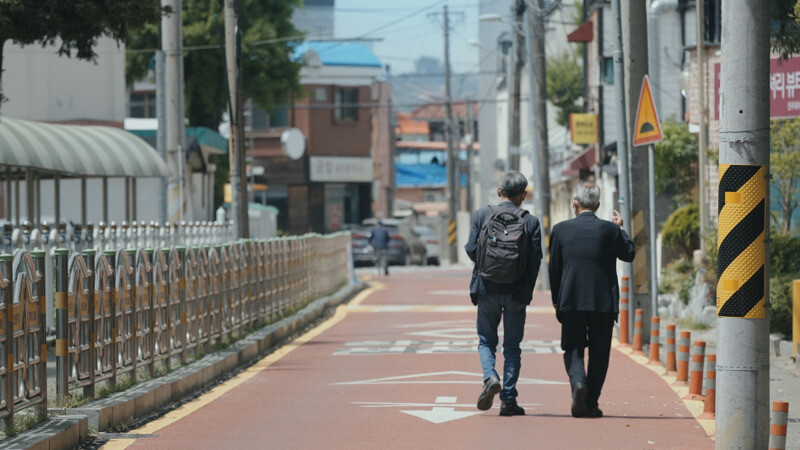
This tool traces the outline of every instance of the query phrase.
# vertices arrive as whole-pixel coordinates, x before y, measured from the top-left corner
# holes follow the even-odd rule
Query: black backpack
[[[514,211],[490,205],[491,213],[485,220],[479,233],[477,253],[477,265],[479,273],[484,280],[500,284],[508,284],[516,282],[523,274],[526,267],[530,239],[529,232],[525,226],[525,216],[530,213],[526,210],[517,207]]]

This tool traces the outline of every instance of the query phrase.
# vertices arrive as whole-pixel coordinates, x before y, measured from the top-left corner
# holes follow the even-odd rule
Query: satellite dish
[[[283,150],[285,155],[294,160],[297,160],[301,158],[305,152],[306,146],[305,138],[302,132],[296,128],[290,128],[281,133],[281,141]]]

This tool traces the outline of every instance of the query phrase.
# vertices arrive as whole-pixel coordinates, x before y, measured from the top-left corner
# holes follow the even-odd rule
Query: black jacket
[[[542,257],[541,232],[539,221],[532,214],[525,214],[525,226],[530,236],[528,256],[525,273],[517,282],[510,284],[499,284],[486,281],[479,275],[477,266],[474,267],[470,284],[470,297],[473,304],[477,305],[479,294],[512,294],[513,300],[530,304]],[[476,211],[473,217],[469,238],[465,246],[465,251],[472,261],[476,263],[478,242],[480,230],[484,222],[491,214],[491,209],[488,205]],[[512,211],[517,208],[511,201],[502,201],[498,206]]]
[[[550,239],[550,284],[553,304],[556,305],[558,313],[577,311],[589,311],[619,314],[619,292],[616,268],[616,258],[630,263],[635,257],[635,245],[621,226],[599,218],[592,212],[584,212],[577,217],[557,224],[553,227]]]

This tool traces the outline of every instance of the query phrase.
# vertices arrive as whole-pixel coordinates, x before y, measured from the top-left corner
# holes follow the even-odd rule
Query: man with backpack
[[[524,409],[518,406],[516,385],[521,364],[521,354],[520,343],[523,337],[527,306],[531,301],[542,257],[541,232],[539,221],[520,206],[525,198],[528,180],[518,171],[508,171],[500,177],[497,192],[502,201],[497,205],[490,205],[477,210],[474,214],[469,238],[465,248],[467,254],[475,264],[470,284],[470,295],[472,303],[478,307],[477,328],[479,339],[478,349],[484,377],[483,388],[477,402],[478,409],[487,410],[491,408],[495,394],[499,393],[501,401],[500,416],[525,415]],[[498,327],[502,317],[504,328],[503,350],[504,369],[502,386],[495,368],[495,353],[498,343]]]

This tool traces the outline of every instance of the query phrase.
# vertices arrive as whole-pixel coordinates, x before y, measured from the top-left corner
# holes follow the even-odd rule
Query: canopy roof
[[[0,165],[14,167],[20,169],[29,168],[69,176],[108,177],[157,177],[168,176],[169,171],[166,163],[152,147],[140,138],[124,130],[111,127],[98,126],[60,125],[1,117],[0,122]]]

